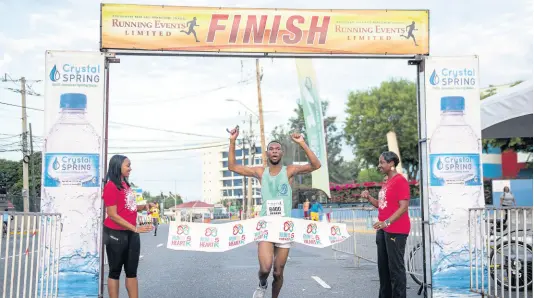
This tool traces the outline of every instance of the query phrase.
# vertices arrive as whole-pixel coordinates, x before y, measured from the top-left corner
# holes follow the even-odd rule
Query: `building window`
[[[256,154],[261,154],[261,147],[256,147],[256,152],[255,150]]]
[[[228,152],[223,152],[222,154],[223,158],[227,158],[228,156]]]
[[[232,176],[232,172],[227,170],[226,170],[224,171],[223,172],[223,177],[230,177]]]
[[[242,186],[243,186],[243,182],[242,179],[234,179],[234,186],[239,186],[237,187]]]
[[[243,194],[242,189],[237,189],[232,192],[234,192],[234,196],[239,197],[237,198],[242,197]]]
[[[223,183],[223,187],[231,187],[232,185],[232,180],[224,180]]]
[[[242,151],[243,150],[239,149],[235,151],[235,156],[237,157],[238,156],[242,156]]]
[[[223,161],[223,168],[227,168],[228,166],[228,161]]]

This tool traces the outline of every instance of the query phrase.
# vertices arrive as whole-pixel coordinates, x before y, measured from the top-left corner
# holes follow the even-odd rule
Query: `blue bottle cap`
[[[77,93],[65,93],[60,96],[60,108],[65,109],[86,109],[87,103],[87,97],[85,94]]]
[[[441,100],[441,111],[464,111],[465,109],[465,101],[464,97],[458,96],[449,96],[447,97],[442,97]]]

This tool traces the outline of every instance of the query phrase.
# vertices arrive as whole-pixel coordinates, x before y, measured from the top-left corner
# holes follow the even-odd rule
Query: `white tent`
[[[515,86],[507,89],[481,101],[481,117],[482,139],[500,138],[521,137],[533,137],[533,81],[529,80]]]

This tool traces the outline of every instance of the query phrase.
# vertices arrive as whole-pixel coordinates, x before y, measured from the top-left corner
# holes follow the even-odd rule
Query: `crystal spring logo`
[[[476,85],[477,81],[476,73],[474,68],[446,68],[438,69],[439,70],[434,69],[431,74],[429,78],[429,83],[433,86],[438,86],[453,89],[459,87],[463,89],[468,88],[472,88]]]
[[[205,232],[205,236],[210,237],[208,236],[217,237],[218,232],[216,227],[208,227],[210,228],[206,228]]]
[[[233,235],[242,234],[243,234],[243,226],[240,224],[236,224],[238,225],[234,225],[233,230]]]
[[[430,84],[434,85],[438,85],[439,83],[439,76],[437,74],[435,69],[434,69],[430,77],[430,81],[429,79]]]
[[[341,231],[339,227],[340,226],[332,226],[331,229],[331,234],[332,236],[341,235]]]
[[[262,229],[265,229],[267,226],[267,222],[265,220],[262,220],[258,221],[256,228],[257,232],[258,231]]]
[[[189,235],[190,229],[188,225],[179,225],[177,228],[177,234],[180,235]]]
[[[76,84],[74,83],[95,84],[100,82],[101,66],[100,64],[84,64],[80,65],[68,63],[63,64],[59,67],[56,63],[52,68],[49,73],[49,78],[52,82],[57,83]]]
[[[60,78],[60,74],[58,70],[56,65],[54,65],[54,66],[50,72],[49,76],[51,81],[55,82],[59,80]]]
[[[285,223],[284,221],[284,226],[283,228],[285,232],[293,232],[294,227],[294,223],[291,221],[286,221]]]
[[[310,223],[312,224],[308,224],[307,229],[307,233],[310,234],[316,234],[317,232],[317,225],[314,223]]]

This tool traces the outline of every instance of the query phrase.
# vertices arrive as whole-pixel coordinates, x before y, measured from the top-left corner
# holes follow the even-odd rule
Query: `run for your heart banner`
[[[344,224],[320,222],[277,216],[268,216],[257,218],[220,224],[180,222],[174,221],[170,223],[167,246],[168,249],[212,252],[223,252],[246,245],[252,242],[263,241],[278,243],[294,242],[318,248],[323,248],[343,241],[350,237]]]

